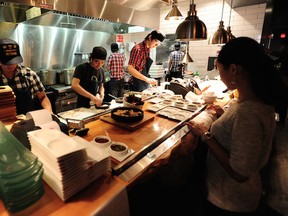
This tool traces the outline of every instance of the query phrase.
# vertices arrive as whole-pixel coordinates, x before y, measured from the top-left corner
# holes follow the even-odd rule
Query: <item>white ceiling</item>
[[[119,4],[125,7],[132,8],[136,10],[143,11],[145,11],[154,8],[159,8],[165,6],[171,5],[171,4],[173,0],[113,0],[106,0],[109,2]],[[253,5],[256,4],[265,3],[269,0],[233,0],[233,3],[232,8],[240,7],[245,6]],[[231,0],[224,0],[231,6]],[[189,0],[174,0],[175,1],[180,2],[187,1]],[[198,1],[197,0],[194,2],[196,3]]]

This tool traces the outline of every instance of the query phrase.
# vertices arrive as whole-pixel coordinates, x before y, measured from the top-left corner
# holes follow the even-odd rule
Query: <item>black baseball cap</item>
[[[18,43],[11,39],[1,39],[0,42],[0,59],[1,63],[6,64],[4,65],[18,64],[23,62],[23,59],[20,53],[19,47]]]
[[[91,54],[91,58],[96,59],[102,60],[106,60],[107,54],[107,53],[106,49],[101,46],[96,46],[98,47],[94,47]]]

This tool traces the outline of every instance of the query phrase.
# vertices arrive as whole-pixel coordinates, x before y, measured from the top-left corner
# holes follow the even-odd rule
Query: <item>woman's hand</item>
[[[202,137],[203,134],[209,130],[205,127],[205,125],[204,124],[200,124],[196,123],[192,120],[183,124],[187,125],[191,132],[196,135],[200,137]]]
[[[217,116],[218,119],[224,112],[224,110],[218,105],[211,105],[207,107],[207,111],[208,110]]]

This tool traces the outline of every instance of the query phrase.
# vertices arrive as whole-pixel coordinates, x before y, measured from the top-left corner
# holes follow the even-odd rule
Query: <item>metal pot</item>
[[[74,69],[76,68],[66,68],[68,69],[63,69],[64,76],[64,80],[66,85],[71,85],[72,78],[74,74]]]
[[[45,85],[51,85],[56,84],[56,71],[49,71],[45,69],[41,69],[39,73],[40,78],[41,82]]]
[[[64,84],[65,83],[64,72],[60,70],[61,71],[57,70],[59,71],[56,71],[56,80],[57,84]]]

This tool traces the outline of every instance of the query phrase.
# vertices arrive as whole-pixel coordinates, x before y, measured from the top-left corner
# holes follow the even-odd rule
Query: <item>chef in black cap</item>
[[[6,38],[0,40],[0,86],[9,85],[13,90],[16,100],[16,109],[18,115],[23,114],[25,115],[27,112],[37,110],[42,108],[46,109],[52,113],[52,109],[50,101],[45,92],[45,89],[39,77],[36,72],[29,68],[20,64],[24,61],[20,53],[19,44],[15,41],[11,39]]]
[[[105,93],[104,87],[105,79],[103,66],[105,63],[107,55],[106,49],[100,46],[98,46],[93,48],[92,52],[90,55],[89,62],[84,63],[79,65],[75,68],[74,74],[72,79],[72,83],[71,88],[78,94],[77,103],[77,107],[81,107],[90,108],[90,101],[98,106],[101,106],[104,96],[104,91]]]
[[[132,75],[131,80],[131,90],[140,92],[150,87],[151,86],[157,85],[157,80],[150,78],[149,71],[150,68],[153,62],[153,61],[150,57],[150,50],[151,48],[155,48],[161,44],[161,42],[166,38],[165,34],[157,30],[154,30],[150,33],[149,33],[141,43],[135,45],[132,49],[130,53],[130,56],[128,64],[127,71]]]

